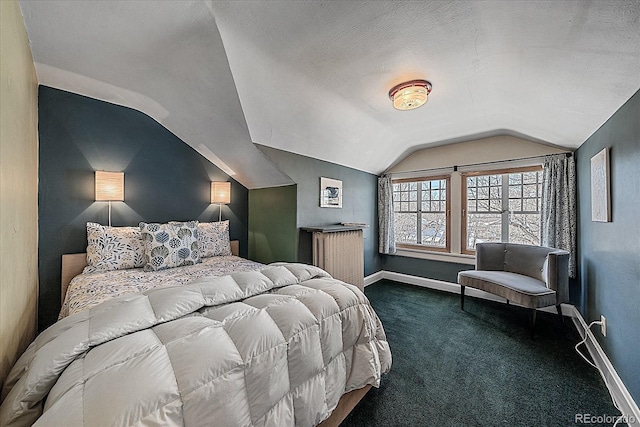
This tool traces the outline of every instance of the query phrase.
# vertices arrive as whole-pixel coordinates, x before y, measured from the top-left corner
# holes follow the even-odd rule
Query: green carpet
[[[393,356],[391,371],[383,377],[381,388],[371,390],[341,425],[350,426],[574,426],[575,414],[618,415],[599,373],[576,354],[573,347],[581,339],[568,317],[563,327],[556,314],[538,313],[535,340],[529,337],[529,312],[522,308],[469,297],[465,298],[465,312],[460,310],[458,295],[383,280],[367,287],[365,292],[383,323]]]

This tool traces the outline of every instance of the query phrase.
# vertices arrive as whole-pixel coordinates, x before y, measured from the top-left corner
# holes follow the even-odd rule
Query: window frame
[[[535,172],[543,172],[542,164],[541,165],[530,166],[477,171],[461,172],[461,193],[462,198],[461,203],[462,210],[461,225],[461,245],[460,250],[462,254],[475,255],[476,250],[467,248],[468,239],[467,219],[468,195],[467,178],[476,176],[502,175],[514,173]],[[510,183],[503,180],[502,187],[503,196],[502,197],[503,204],[501,212],[503,216],[501,227],[504,227],[504,215],[510,212],[508,205],[509,195],[508,188]],[[505,211],[504,204],[505,193],[506,195],[507,207]],[[503,242],[505,231],[503,228],[501,242]],[[507,228],[506,233],[508,237],[509,230]],[[540,193],[540,199],[543,197]],[[505,186],[507,191],[505,192]]]
[[[445,195],[446,200],[445,201],[445,246],[443,247],[426,245],[424,244],[413,244],[400,242],[396,241],[396,247],[402,249],[408,249],[424,251],[431,251],[447,253],[451,253],[451,177],[450,173],[445,175],[426,176],[407,178],[392,179],[392,185],[397,184],[412,182],[420,183],[426,181],[445,181],[446,188]],[[418,221],[418,215],[422,215],[423,211],[417,208],[416,215],[416,221]],[[420,196],[415,198],[421,208],[421,195],[417,195]],[[394,206],[394,214],[396,213]]]

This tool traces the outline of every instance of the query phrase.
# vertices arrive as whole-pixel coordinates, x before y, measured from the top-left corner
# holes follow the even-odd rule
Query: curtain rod
[[[454,169],[452,170],[457,172],[459,167],[469,167],[486,165],[527,160],[537,159],[555,155],[560,155],[564,154],[568,158],[574,154],[571,152],[563,152],[554,154],[533,156],[525,157],[514,159],[501,160],[485,162],[474,163],[461,165],[456,165],[444,167],[425,169],[412,170],[408,171],[396,172],[396,174],[409,173],[421,172],[434,171]],[[385,172],[386,175],[389,172]]]

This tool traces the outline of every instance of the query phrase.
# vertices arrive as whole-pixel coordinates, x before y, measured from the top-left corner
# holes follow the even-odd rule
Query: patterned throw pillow
[[[224,256],[232,255],[231,251],[229,233],[229,220],[206,223],[199,223],[198,228],[199,235],[198,240],[200,245],[201,257]]]
[[[198,221],[192,221],[188,222],[173,222],[165,224],[140,222],[140,228],[145,249],[145,260],[144,271],[153,271],[182,266],[192,265],[200,262],[198,238]]]
[[[100,271],[105,271],[126,269],[144,266],[144,247],[139,228],[135,227],[109,227],[88,221],[87,226],[87,265],[83,272],[88,273]]]

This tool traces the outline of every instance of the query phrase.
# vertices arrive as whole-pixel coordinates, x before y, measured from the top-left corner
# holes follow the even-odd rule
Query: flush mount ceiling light
[[[418,79],[401,83],[393,87],[389,92],[389,97],[392,101],[395,108],[399,110],[409,110],[417,108],[424,104],[428,101],[428,96],[432,89],[430,81]]]

